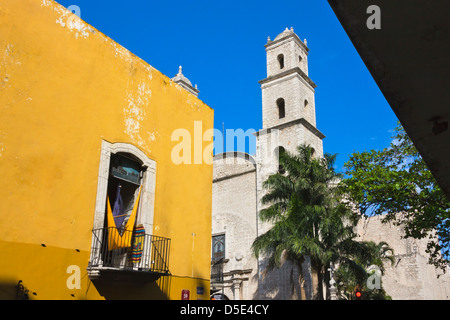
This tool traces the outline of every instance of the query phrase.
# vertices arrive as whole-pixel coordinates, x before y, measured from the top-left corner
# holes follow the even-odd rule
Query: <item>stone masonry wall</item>
[[[292,38],[289,38],[273,44],[266,50],[267,54],[267,76],[269,77],[278,73],[284,70],[288,70],[292,68],[299,67],[306,74],[308,74],[308,67],[307,58],[308,54],[302,47],[298,46]],[[283,54],[284,58],[284,68],[280,69],[279,62],[277,58],[279,54]]]
[[[381,221],[382,217],[377,216],[361,220],[357,228],[358,236],[358,240],[363,241],[372,241],[376,242],[385,241],[393,248],[396,261],[392,266],[389,261],[385,263],[386,270],[385,274],[382,278],[382,284],[387,294],[391,296],[394,300],[420,300],[433,299],[446,300],[450,299],[450,277],[449,270],[444,275],[442,269],[437,269],[428,263],[428,255],[425,251],[426,247],[427,239],[401,238],[404,235],[403,226],[398,226],[391,224],[383,224]]]
[[[257,233],[256,198],[256,171],[252,162],[241,158],[228,157],[228,158],[214,160],[214,177],[212,201],[213,214],[212,235],[225,234],[225,258],[227,262],[224,264],[225,284],[224,294],[231,299],[253,299],[257,286],[257,262],[250,250]]]
[[[262,85],[263,117],[263,128],[268,128],[297,119],[304,118],[314,126],[316,125],[315,110],[315,105],[314,90],[301,76],[296,73],[295,73]],[[279,98],[283,98],[285,101],[285,117],[280,119],[279,117],[277,104],[276,102]],[[305,101],[307,101],[307,104],[305,108]]]

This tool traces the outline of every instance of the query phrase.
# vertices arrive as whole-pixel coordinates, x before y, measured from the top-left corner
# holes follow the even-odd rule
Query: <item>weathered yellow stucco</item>
[[[200,164],[175,164],[171,159],[171,150],[178,142],[171,141],[171,135],[177,128],[185,128],[191,132],[194,145],[194,121],[201,121],[203,132],[213,127],[213,110],[201,101],[142,60],[56,3],[50,0],[2,0],[0,4],[0,250],[0,299],[15,299],[15,287],[20,279],[29,292],[30,299],[113,299],[138,298],[181,299],[181,290],[189,289],[191,299],[209,299],[212,166],[205,161]],[[171,239],[170,262],[171,276],[141,287],[126,286],[97,288],[88,278],[86,269],[89,259],[99,171],[101,141],[131,143],[157,163],[153,234]],[[81,267],[81,289],[68,289],[67,282],[72,273],[67,273],[68,267],[73,265]],[[196,295],[198,285],[204,288],[204,295]],[[204,149],[210,142],[203,142]]]

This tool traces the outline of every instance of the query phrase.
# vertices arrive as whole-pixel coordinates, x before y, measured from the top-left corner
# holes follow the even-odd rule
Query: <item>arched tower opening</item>
[[[276,102],[278,110],[278,115],[279,119],[281,119],[285,117],[285,100],[282,98],[278,98]]]

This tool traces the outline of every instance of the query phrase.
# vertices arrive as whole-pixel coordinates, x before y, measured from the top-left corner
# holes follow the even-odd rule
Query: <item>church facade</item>
[[[267,61],[267,78],[260,81],[262,93],[262,129],[256,132],[256,155],[239,152],[225,152],[214,156],[213,171],[212,224],[211,295],[233,300],[268,299],[300,299],[302,294],[310,295],[311,279],[305,277],[302,289],[299,284],[299,273],[296,266],[285,263],[282,267],[267,274],[264,273],[265,265],[264,259],[256,259],[251,251],[251,246],[255,238],[268,230],[270,225],[259,220],[258,213],[262,208],[261,199],[264,195],[263,182],[279,169],[278,153],[281,148],[293,154],[299,144],[309,144],[314,148],[315,156],[320,157],[324,154],[322,140],[326,137],[316,126],[315,101],[315,91],[316,85],[308,76],[308,49],[306,39],[302,41],[294,31],[287,28],[272,41],[269,37],[265,46]],[[383,278],[383,287],[395,299],[448,299],[450,295],[450,284],[448,273],[443,277],[437,278],[439,271],[426,263],[426,244],[401,238],[402,228],[387,226],[379,223],[379,219],[372,218],[358,227],[359,240],[372,240],[391,239],[389,243],[403,258],[393,268],[388,267],[388,272]]]

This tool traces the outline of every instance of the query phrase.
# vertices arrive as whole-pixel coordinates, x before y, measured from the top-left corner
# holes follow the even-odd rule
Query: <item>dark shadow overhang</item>
[[[328,0],[331,7],[388,102],[425,161],[444,192],[450,199],[450,129],[448,125],[450,113],[450,0],[435,0],[431,1],[413,0]],[[369,29],[366,22],[373,12],[367,13],[367,9],[371,4],[380,7],[381,29]]]

